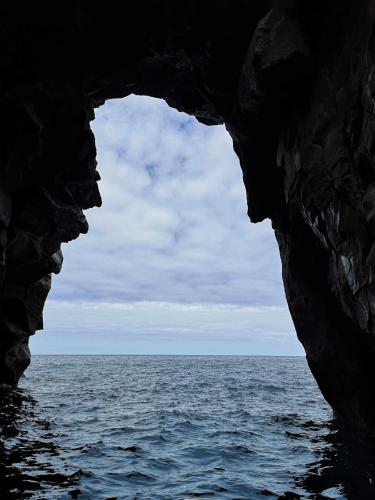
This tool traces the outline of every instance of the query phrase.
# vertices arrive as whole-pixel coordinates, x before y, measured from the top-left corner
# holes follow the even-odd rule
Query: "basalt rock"
[[[375,3],[371,0],[314,0],[236,0],[154,0],[118,3],[110,0],[97,7],[94,2],[78,1],[49,6],[31,2],[18,4],[7,2],[1,7],[0,82],[0,382],[16,383],[29,362],[28,337],[42,327],[42,308],[50,288],[50,274],[59,272],[62,264],[61,243],[72,240],[89,229],[82,210],[102,204],[98,188],[95,140],[89,126],[96,108],[109,99],[144,94],[164,99],[171,106],[190,114],[206,125],[225,123],[242,166],[250,219],[256,222],[271,218],[280,250],[286,294],[299,339],[305,348],[307,360],[322,392],[339,418],[375,434]]]

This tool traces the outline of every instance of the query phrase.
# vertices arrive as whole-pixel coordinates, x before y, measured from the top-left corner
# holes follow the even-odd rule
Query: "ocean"
[[[30,367],[16,389],[1,387],[0,412],[0,499],[142,499],[157,500],[218,499],[375,498],[372,481],[375,476],[371,452],[367,455],[357,445],[351,446],[332,420],[331,410],[323,399],[303,357],[159,356],[34,356]]]

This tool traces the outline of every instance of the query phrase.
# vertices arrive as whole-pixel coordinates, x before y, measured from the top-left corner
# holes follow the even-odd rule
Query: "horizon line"
[[[165,356],[196,357],[262,357],[300,357],[305,358],[305,355],[293,354],[286,354],[282,355],[278,354],[175,354],[167,353],[169,354],[133,353],[32,353],[32,357],[37,356],[151,356]]]

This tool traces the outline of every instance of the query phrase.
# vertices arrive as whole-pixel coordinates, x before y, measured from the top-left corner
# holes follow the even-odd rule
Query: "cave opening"
[[[132,95],[124,99],[109,101],[97,109],[92,128],[96,138],[98,169],[102,177],[99,186],[104,205],[85,212],[90,226],[89,233],[62,247],[65,259],[62,273],[56,278],[45,307],[45,335],[42,331],[30,339],[32,353],[69,354],[79,353],[108,354],[213,354],[302,355],[303,351],[296,338],[284,296],[278,250],[269,221],[254,225],[250,224],[246,211],[246,197],[241,171],[229,135],[222,125],[208,127],[198,122],[195,118],[175,110],[159,99]]]

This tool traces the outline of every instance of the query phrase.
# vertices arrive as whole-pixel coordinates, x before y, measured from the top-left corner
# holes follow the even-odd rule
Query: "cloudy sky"
[[[222,126],[208,127],[200,124],[193,118],[169,108],[164,102],[151,98],[131,96],[125,99],[109,102],[97,110],[93,127],[96,137],[103,206],[86,212],[90,227],[89,233],[63,247],[65,259],[62,274],[53,277],[53,288],[45,308],[45,329],[30,340],[33,353],[232,354],[302,354],[287,309],[282,287],[279,255],[269,222],[251,225],[246,214],[246,202],[240,167],[232,148],[230,137]]]

